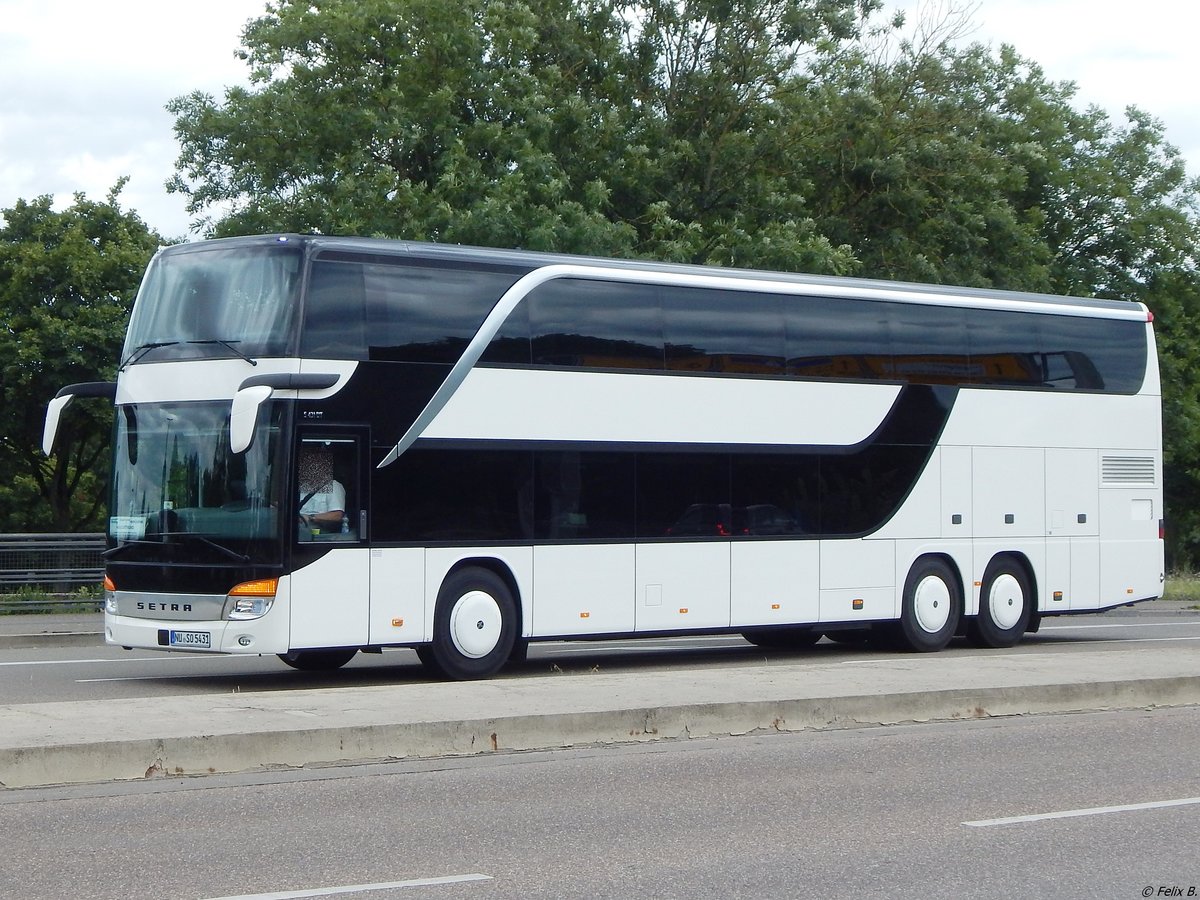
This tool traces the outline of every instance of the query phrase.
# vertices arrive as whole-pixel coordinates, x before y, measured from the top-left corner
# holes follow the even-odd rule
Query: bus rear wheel
[[[419,657],[432,673],[453,680],[465,680],[485,678],[497,672],[509,659],[517,639],[517,616],[515,600],[505,581],[492,571],[471,566],[454,572],[443,582],[435,608],[433,641],[419,649]]]
[[[943,649],[955,634],[963,608],[961,588],[955,572],[945,560],[937,557],[923,557],[914,563],[905,582],[900,620],[895,624],[892,634],[895,644],[899,649],[917,652],[933,652]]]
[[[1008,648],[1017,644],[1027,630],[1033,610],[1033,595],[1027,573],[1017,560],[1007,555],[1000,555],[992,560],[985,571],[981,589],[979,614],[968,629],[968,636],[975,645],[991,648]]]
[[[340,668],[350,661],[358,651],[354,649],[338,649],[336,650],[299,650],[277,655],[283,662],[294,669],[305,671],[330,671]]]

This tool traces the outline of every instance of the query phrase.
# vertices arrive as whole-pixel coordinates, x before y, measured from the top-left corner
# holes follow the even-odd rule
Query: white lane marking
[[[366,884],[313,889],[307,890],[278,892],[244,895],[232,895],[209,900],[292,900],[296,898],[322,897],[350,893],[413,887],[431,886],[493,880],[492,876],[475,873],[456,875],[382,883]]]
[[[202,679],[214,678],[213,674],[193,674],[189,675],[138,676],[129,676],[105,678],[77,679],[73,683],[82,684],[137,681],[148,681],[163,682],[173,680]],[[239,675],[247,677],[264,673],[246,673],[230,673],[224,677],[235,677]],[[279,670],[285,673],[287,670]]]
[[[173,656],[159,655],[161,656],[84,659],[52,660],[35,660],[0,662],[0,666],[8,667],[42,665],[69,665],[78,664],[165,661],[178,662],[184,659],[180,656]],[[192,655],[191,659],[199,659],[205,657]],[[229,658],[227,657],[211,657],[215,658]]]
[[[1046,820],[1092,816],[1107,814],[1176,807],[1200,804],[1200,797],[1115,806],[1079,809],[1030,815],[964,822],[963,825],[971,827],[985,827],[1032,822]]]

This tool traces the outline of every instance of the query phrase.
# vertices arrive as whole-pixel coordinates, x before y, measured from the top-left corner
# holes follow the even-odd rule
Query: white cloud
[[[174,0],[112,0],[108,3],[88,3],[77,0],[0,0],[0,177],[0,208],[47,193],[55,196],[57,205],[66,205],[78,190],[100,200],[123,174],[131,177],[120,202],[167,236],[184,236],[189,220],[181,197],[166,194],[164,184],[174,173],[178,149],[172,134],[173,119],[163,108],[171,98],[201,89],[219,96],[225,86],[246,82],[247,66],[234,56],[244,24],[264,12],[265,0],[208,0],[200,5]]]

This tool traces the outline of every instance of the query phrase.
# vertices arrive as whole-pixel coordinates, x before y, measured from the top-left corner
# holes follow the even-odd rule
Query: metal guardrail
[[[0,534],[0,609],[82,604],[89,601],[71,593],[85,587],[99,587],[103,577],[103,560],[101,554],[105,547],[105,536],[98,533],[81,534]]]

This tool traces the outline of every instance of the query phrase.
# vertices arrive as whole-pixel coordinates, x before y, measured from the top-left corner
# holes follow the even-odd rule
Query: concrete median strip
[[[532,676],[462,684],[447,683],[4,706],[0,708],[0,784],[9,788],[203,774],[717,736],[1048,713],[1200,704],[1200,656],[1193,648],[1156,648],[1095,652],[993,653],[869,658],[831,664],[772,662],[763,665],[633,673]]]

